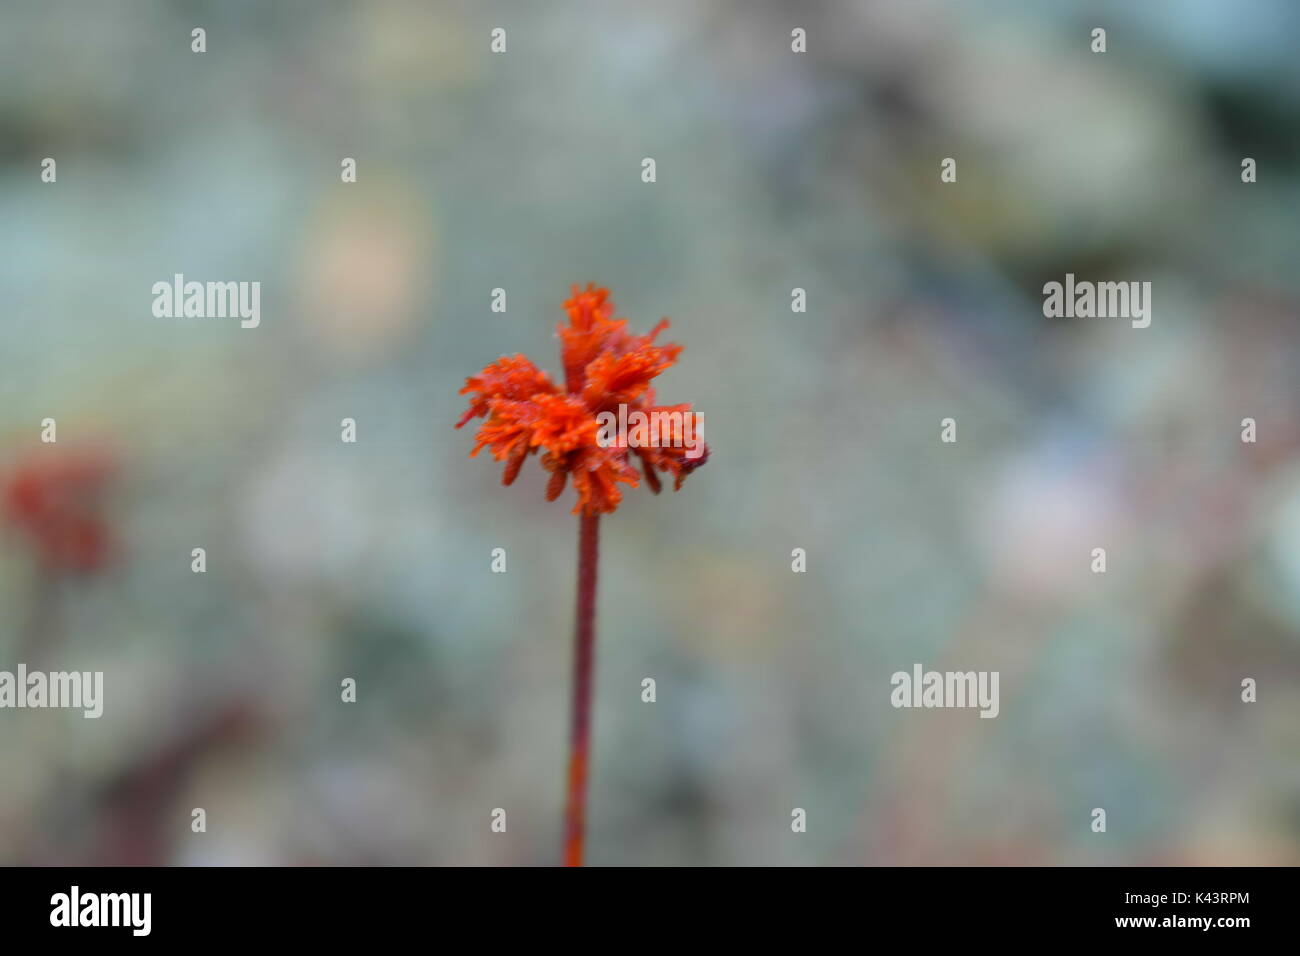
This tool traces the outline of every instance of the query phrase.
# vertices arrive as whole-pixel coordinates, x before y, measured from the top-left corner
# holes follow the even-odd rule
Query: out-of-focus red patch
[[[116,470],[112,456],[102,449],[68,449],[52,444],[42,446],[4,470],[0,490],[0,511],[5,525],[17,533],[44,566],[55,571],[89,574],[100,570],[112,560],[113,542],[103,503]]]

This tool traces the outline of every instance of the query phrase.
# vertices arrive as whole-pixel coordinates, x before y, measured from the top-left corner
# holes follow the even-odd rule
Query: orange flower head
[[[708,445],[694,458],[680,442],[638,443],[601,440],[601,419],[634,412],[676,414],[678,422],[691,413],[691,405],[657,406],[651,380],[675,363],[682,346],[654,341],[669,324],[664,318],[647,335],[635,336],[626,332],[627,320],[615,317],[608,290],[589,283],[586,290],[572,289],[572,296],[564,305],[569,321],[558,326],[565,387],[560,387],[523,355],[503,357],[469,378],[460,393],[470,395],[469,407],[456,426],[460,428],[473,418],[484,418],[471,457],[488,447],[496,460],[505,462],[503,485],[513,483],[526,457],[541,451],[541,465],[552,474],[546,490],[546,500],[558,499],[570,477],[579,496],[573,512],[592,515],[614,512],[622,499],[621,483],[636,487],[640,476],[629,460],[636,454],[652,492],[660,491],[659,471],[672,475],[675,490],[689,473],[707,461]]]

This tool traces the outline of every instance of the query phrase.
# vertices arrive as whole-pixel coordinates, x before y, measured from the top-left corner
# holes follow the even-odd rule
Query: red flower
[[[573,512],[591,515],[614,512],[622,498],[620,484],[639,485],[639,475],[628,459],[636,454],[652,492],[660,491],[659,471],[671,474],[678,489],[687,474],[707,461],[707,444],[699,457],[690,458],[684,446],[629,447],[625,444],[601,445],[597,415],[627,406],[627,411],[689,413],[691,405],[656,406],[651,380],[675,363],[682,346],[654,342],[669,323],[665,318],[647,335],[633,336],[626,331],[627,319],[612,319],[614,308],[607,289],[589,284],[584,292],[573,286],[571,298],[563,304],[570,321],[558,327],[566,386],[562,390],[524,356],[503,357],[467,381],[460,394],[471,394],[469,408],[455,427],[460,428],[474,417],[484,417],[471,458],[487,446],[497,461],[506,461],[502,484],[513,483],[527,455],[542,451],[541,465],[552,473],[545,497],[555,501],[571,476],[579,498]]]
[[[45,446],[10,469],[0,488],[0,510],[6,523],[26,538],[41,563],[50,570],[89,573],[100,570],[107,562],[110,555],[111,535],[101,509],[104,495],[114,468],[110,458],[100,451],[64,451],[56,446]]]

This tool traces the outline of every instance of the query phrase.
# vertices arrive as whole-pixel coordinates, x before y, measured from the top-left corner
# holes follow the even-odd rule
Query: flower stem
[[[591,731],[591,712],[595,642],[595,612],[598,560],[599,514],[584,514],[580,516],[573,686],[564,842],[564,866],[581,866],[583,862],[587,786]]]

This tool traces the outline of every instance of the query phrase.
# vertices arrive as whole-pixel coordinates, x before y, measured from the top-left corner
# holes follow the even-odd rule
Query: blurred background
[[[0,863],[549,864],[558,861],[567,727],[576,529],[572,492],[547,505],[535,460],[510,489],[457,421],[464,378],[505,352],[560,373],[554,330],[571,283],[602,282],[639,331],[666,315],[685,353],[658,382],[660,398],[704,411],[712,456],[675,496],[634,489],[604,528],[588,859],[593,864],[1292,864],[1300,862],[1300,225],[1300,7],[1288,0],[1148,2],[476,2],[5,2],[0,27],[0,668],[103,670],[106,711],[98,721],[71,711],[0,710]],[[917,664],[1001,672],[1001,714],[892,709],[889,675]],[[174,276],[263,283],[260,329],[226,319],[154,319],[151,286]],[[1153,282],[1153,321],[1043,318],[1041,287],[1064,277]],[[939,443],[942,418],[958,420],[958,443]],[[939,182],[942,158],[958,159],[958,182]],[[1091,573],[1092,548],[1108,549],[1108,573]],[[493,27],[507,30],[507,54],[489,52]],[[1241,183],[1242,157],[1258,161],[1258,183]],[[790,832],[793,807],[808,810],[807,834]],[[57,184],[40,182],[42,158],[57,159]],[[1107,833],[1091,833],[1091,808],[1107,809]],[[57,445],[40,443],[43,418],[57,420]],[[357,420],[357,444],[340,442],[341,419]],[[1106,54],[1089,52],[1095,26],[1108,30]],[[340,182],[342,158],[357,159],[357,183]],[[808,53],[791,53],[791,29],[806,29]],[[1244,677],[1258,680],[1258,703],[1241,703]],[[190,52],[192,28],[207,30],[207,53]],[[490,573],[495,547],[507,549],[508,573]],[[657,183],[641,182],[642,157],[657,160]],[[508,810],[507,833],[489,831],[495,807]],[[792,288],[807,289],[807,313],[791,312]],[[656,678],[657,703],[641,702],[642,678]],[[191,833],[192,808],[206,809],[207,833]],[[1244,417],[1257,419],[1258,442],[1240,441]],[[807,573],[791,573],[792,549],[807,550]]]

